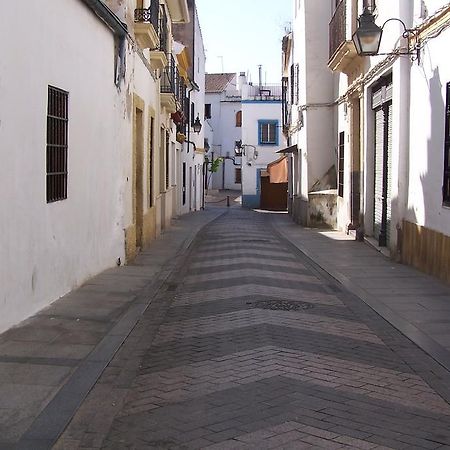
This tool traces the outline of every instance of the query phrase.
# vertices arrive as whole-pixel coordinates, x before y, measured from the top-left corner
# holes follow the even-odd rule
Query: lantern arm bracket
[[[407,40],[407,47],[408,51],[404,52],[400,52],[382,53],[378,53],[378,55],[390,55],[394,54],[403,55],[411,55],[411,61],[420,60],[420,45],[418,37],[418,29],[408,29],[404,21],[398,18],[389,18],[382,24],[381,28],[384,32],[384,28],[388,23],[393,21],[398,22],[402,25],[403,29],[402,37]],[[411,52],[411,39],[414,39],[414,46]]]

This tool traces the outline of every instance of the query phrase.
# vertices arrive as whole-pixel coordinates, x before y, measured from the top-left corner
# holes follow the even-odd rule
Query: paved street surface
[[[345,287],[340,285],[278,232],[270,215],[232,208],[205,227],[188,252],[178,259],[161,288],[88,395],[55,446],[56,449],[96,448],[115,449],[167,449],[302,448],[421,449],[450,448],[449,373]]]

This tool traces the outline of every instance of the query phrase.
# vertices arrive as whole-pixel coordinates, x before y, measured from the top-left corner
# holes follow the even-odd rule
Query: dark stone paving
[[[302,448],[421,449],[450,448],[449,374],[357,298],[338,286],[272,230],[265,216],[233,208],[227,215],[209,225],[195,243],[190,256],[168,280],[165,293],[154,301],[99,380],[55,447],[59,449],[86,448],[124,449],[167,449]]]

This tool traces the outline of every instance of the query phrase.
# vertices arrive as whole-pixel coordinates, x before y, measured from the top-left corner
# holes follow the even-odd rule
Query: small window
[[[47,203],[67,199],[68,152],[68,92],[67,92],[49,85],[48,90],[47,121],[46,164],[46,193]]]
[[[338,157],[338,196],[343,197],[344,189],[344,161],[345,139],[345,134],[346,133],[342,132],[339,134]]]
[[[205,111],[204,118],[206,119],[210,119],[211,117],[211,104],[205,104]]]
[[[236,127],[242,127],[242,111],[238,111],[236,114],[236,118],[235,116],[236,122]]]
[[[447,83],[446,108],[445,129],[444,152],[444,165],[443,188],[443,203],[448,206],[450,206],[450,83]]]
[[[241,168],[235,168],[235,183],[237,184],[241,184],[242,182],[241,174],[242,174]]]
[[[258,145],[278,145],[278,135],[277,131],[278,121],[268,120],[259,120],[258,123]]]

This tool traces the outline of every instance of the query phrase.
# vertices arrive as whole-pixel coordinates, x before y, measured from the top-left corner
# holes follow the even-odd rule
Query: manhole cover
[[[252,303],[254,302],[248,302],[256,308],[263,309],[275,310],[288,311],[296,311],[310,309],[314,306],[310,303],[297,301],[281,300],[263,300]]]

